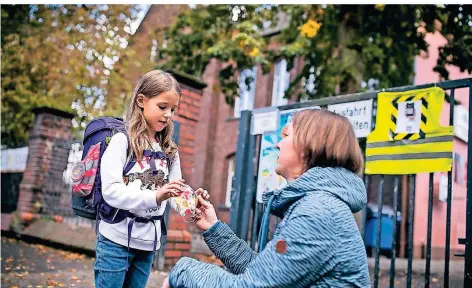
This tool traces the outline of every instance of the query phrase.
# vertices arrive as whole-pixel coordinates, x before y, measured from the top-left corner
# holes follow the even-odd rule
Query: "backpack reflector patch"
[[[74,165],[72,169],[73,193],[80,197],[85,197],[89,195],[92,191],[97,173],[100,157],[101,141],[91,147],[88,152],[85,158],[81,161]]]

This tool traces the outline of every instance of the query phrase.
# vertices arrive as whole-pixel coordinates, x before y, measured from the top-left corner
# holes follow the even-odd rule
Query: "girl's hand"
[[[173,180],[161,187],[156,190],[156,202],[160,207],[160,203],[172,197],[176,197],[177,196],[184,191],[184,181],[183,179],[181,180]]]
[[[195,192],[197,195],[201,195],[204,200],[208,200],[210,197],[210,196],[207,190],[202,189],[204,188],[200,188],[195,191]]]
[[[161,288],[170,288],[169,279],[169,277],[166,277],[164,280]]]
[[[195,224],[201,229],[205,231],[215,224],[218,220],[215,209],[211,203],[203,199],[202,195],[198,195],[198,199],[199,205],[197,209],[196,207],[196,214],[197,218]]]

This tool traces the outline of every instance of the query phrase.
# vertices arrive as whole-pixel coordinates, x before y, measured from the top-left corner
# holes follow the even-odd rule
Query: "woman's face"
[[[290,122],[282,131],[282,135],[283,139],[276,145],[279,150],[279,155],[277,161],[277,165],[275,169],[276,173],[284,178],[288,181],[294,180],[300,176],[303,172],[304,166],[302,162],[302,155],[295,149],[293,131],[293,126]]]

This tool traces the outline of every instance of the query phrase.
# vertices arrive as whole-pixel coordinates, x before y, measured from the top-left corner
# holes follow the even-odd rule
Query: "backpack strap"
[[[125,176],[132,168],[136,163],[136,158],[131,155],[130,154],[127,158],[126,164],[123,171],[123,176]]]
[[[127,216],[127,217],[131,219],[128,224],[128,242],[127,249],[128,247],[128,252],[129,254],[130,246],[131,234],[133,227],[134,223],[147,223],[151,222],[154,226],[154,233],[155,231],[153,246],[153,253],[157,252],[156,251],[158,239],[157,238],[157,228],[155,222],[156,221],[160,221],[161,235],[162,236],[166,236],[167,234],[167,230],[164,218],[164,215],[161,215],[149,217],[143,217],[137,216],[134,214],[128,211]],[[127,258],[126,271],[128,271],[128,260]]]
[[[165,159],[167,161],[169,172],[170,170],[169,163],[169,159],[167,155],[164,152],[160,151],[156,151],[146,150],[143,152],[143,156],[145,157],[149,157],[149,158],[154,161],[150,161],[150,165],[152,170],[153,175],[156,175],[157,173],[157,168],[155,162],[155,160],[161,159]]]

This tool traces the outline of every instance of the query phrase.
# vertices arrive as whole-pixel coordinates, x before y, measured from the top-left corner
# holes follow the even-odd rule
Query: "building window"
[[[284,59],[282,59],[275,64],[273,85],[272,98],[272,106],[279,106],[288,104],[288,99],[284,98],[284,92],[288,89],[290,81],[290,74],[287,70],[287,61]]]
[[[255,90],[256,72],[257,74],[256,67],[251,68],[253,69],[245,69],[241,71],[239,78],[239,97],[235,97],[234,112],[234,117],[240,117],[241,111],[248,110],[252,110],[254,105]],[[248,86],[247,81],[251,81]]]
[[[231,207],[231,202],[232,182],[235,172],[234,156],[231,156],[228,161],[228,165],[227,182],[226,189],[225,206],[227,207]]]

